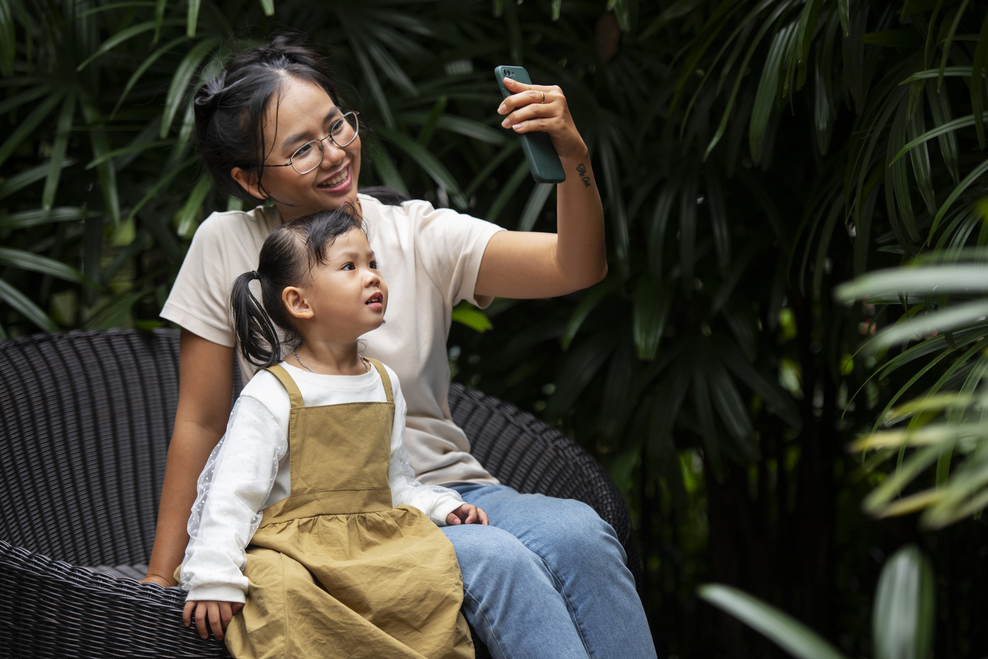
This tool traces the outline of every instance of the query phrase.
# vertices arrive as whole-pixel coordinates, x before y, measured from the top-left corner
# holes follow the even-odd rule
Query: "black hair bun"
[[[226,70],[220,72],[217,77],[204,83],[197,92],[193,100],[196,106],[203,107],[214,105],[226,90],[225,88]]]

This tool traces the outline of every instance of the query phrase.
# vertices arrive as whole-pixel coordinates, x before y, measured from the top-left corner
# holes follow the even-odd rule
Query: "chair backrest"
[[[153,542],[159,496],[178,395],[178,333],[172,329],[150,332],[112,330],[30,336],[0,343],[0,538],[18,546],[78,565],[126,564],[146,562]]]

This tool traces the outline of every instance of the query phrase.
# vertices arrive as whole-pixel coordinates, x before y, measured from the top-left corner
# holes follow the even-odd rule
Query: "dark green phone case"
[[[524,153],[534,179],[540,183],[560,183],[566,180],[566,176],[558,156],[548,135],[543,132],[534,132],[519,135]],[[495,68],[495,74],[504,98],[511,94],[504,85],[503,80],[506,76],[525,84],[533,84],[527,72],[523,67],[502,65]]]

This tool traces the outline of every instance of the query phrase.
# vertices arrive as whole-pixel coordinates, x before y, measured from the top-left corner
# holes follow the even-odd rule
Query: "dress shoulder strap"
[[[265,369],[274,375],[282,384],[288,392],[292,409],[304,407],[304,402],[300,391],[297,385],[285,369],[279,365],[274,365]]]
[[[393,394],[391,381],[389,375],[381,362],[373,358],[369,358],[365,357],[365,359],[375,367],[381,377],[385,390],[388,403],[393,403]]]

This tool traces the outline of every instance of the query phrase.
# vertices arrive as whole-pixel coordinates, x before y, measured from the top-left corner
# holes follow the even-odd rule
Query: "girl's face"
[[[323,139],[323,158],[320,166],[304,175],[299,174],[290,166],[271,166],[288,164],[295,150],[311,140],[319,140],[331,134],[333,123],[340,121],[345,110],[337,107],[326,91],[317,85],[286,76],[279,98],[272,97],[265,114],[264,126],[266,165],[263,176],[263,191],[258,188],[256,177],[239,168],[234,168],[230,174],[247,191],[259,198],[273,197],[284,222],[316,211],[336,209],[347,201],[360,211],[356,196],[360,166],[361,142],[358,135],[347,147],[340,148],[329,139]]]
[[[286,288],[283,297],[291,313],[297,317],[308,321],[305,328],[299,328],[306,342],[318,340],[346,343],[355,342],[359,336],[379,327],[383,321],[388,299],[388,289],[377,267],[376,258],[364,233],[355,227],[337,238],[326,254],[326,262],[315,266],[311,272],[310,281],[304,286]]]

